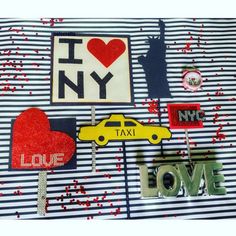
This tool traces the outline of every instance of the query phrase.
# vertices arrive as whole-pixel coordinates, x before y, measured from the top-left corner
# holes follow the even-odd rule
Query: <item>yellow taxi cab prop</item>
[[[123,114],[113,114],[107,119],[103,120],[95,126],[89,126],[81,127],[78,136],[80,140],[85,141],[94,141],[100,146],[104,146],[110,141],[115,141],[138,140],[148,140],[152,144],[156,144],[160,143],[162,139],[170,139],[172,135],[168,128],[150,125],[143,125],[134,119],[130,118],[126,118]]]

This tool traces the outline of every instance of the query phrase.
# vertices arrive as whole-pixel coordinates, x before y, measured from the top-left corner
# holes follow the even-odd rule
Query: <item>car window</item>
[[[132,126],[136,126],[136,123],[135,123],[131,121],[125,121],[125,126],[130,126],[128,127]]]
[[[117,121],[107,121],[105,125],[105,127],[120,127],[121,126],[121,122]]]

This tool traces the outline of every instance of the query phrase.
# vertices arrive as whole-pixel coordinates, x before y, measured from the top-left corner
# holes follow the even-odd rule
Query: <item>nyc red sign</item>
[[[172,129],[188,129],[199,128],[203,128],[204,113],[200,108],[200,104],[168,104],[167,106],[168,110],[168,114],[170,127]]]

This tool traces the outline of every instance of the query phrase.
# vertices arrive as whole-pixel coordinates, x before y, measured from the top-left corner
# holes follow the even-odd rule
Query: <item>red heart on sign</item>
[[[108,42],[108,44],[107,44],[102,40],[98,38],[93,38],[95,39],[92,39],[88,42],[87,47],[90,53],[95,57],[107,68],[123,54],[126,48],[125,44],[122,40],[118,39],[114,39]]]
[[[51,131],[49,121],[45,113],[39,109],[35,108],[30,108],[19,115],[15,121],[13,126],[12,143],[12,169],[51,169],[56,167],[65,165],[72,157],[75,151],[75,143],[73,139],[65,133],[57,131]]]

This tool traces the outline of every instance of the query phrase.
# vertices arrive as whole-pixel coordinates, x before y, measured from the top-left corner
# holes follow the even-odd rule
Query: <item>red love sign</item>
[[[35,108],[30,108],[19,115],[15,121],[13,126],[12,143],[12,169],[50,169],[61,166],[65,165],[72,157],[75,151],[75,143],[73,139],[65,133],[57,131],[51,131],[49,121],[45,113],[39,109]]]
[[[104,41],[98,38],[93,38],[88,42],[87,47],[90,53],[95,57],[107,68],[123,54],[126,48],[126,47],[123,41],[119,39],[113,39],[106,44]]]

